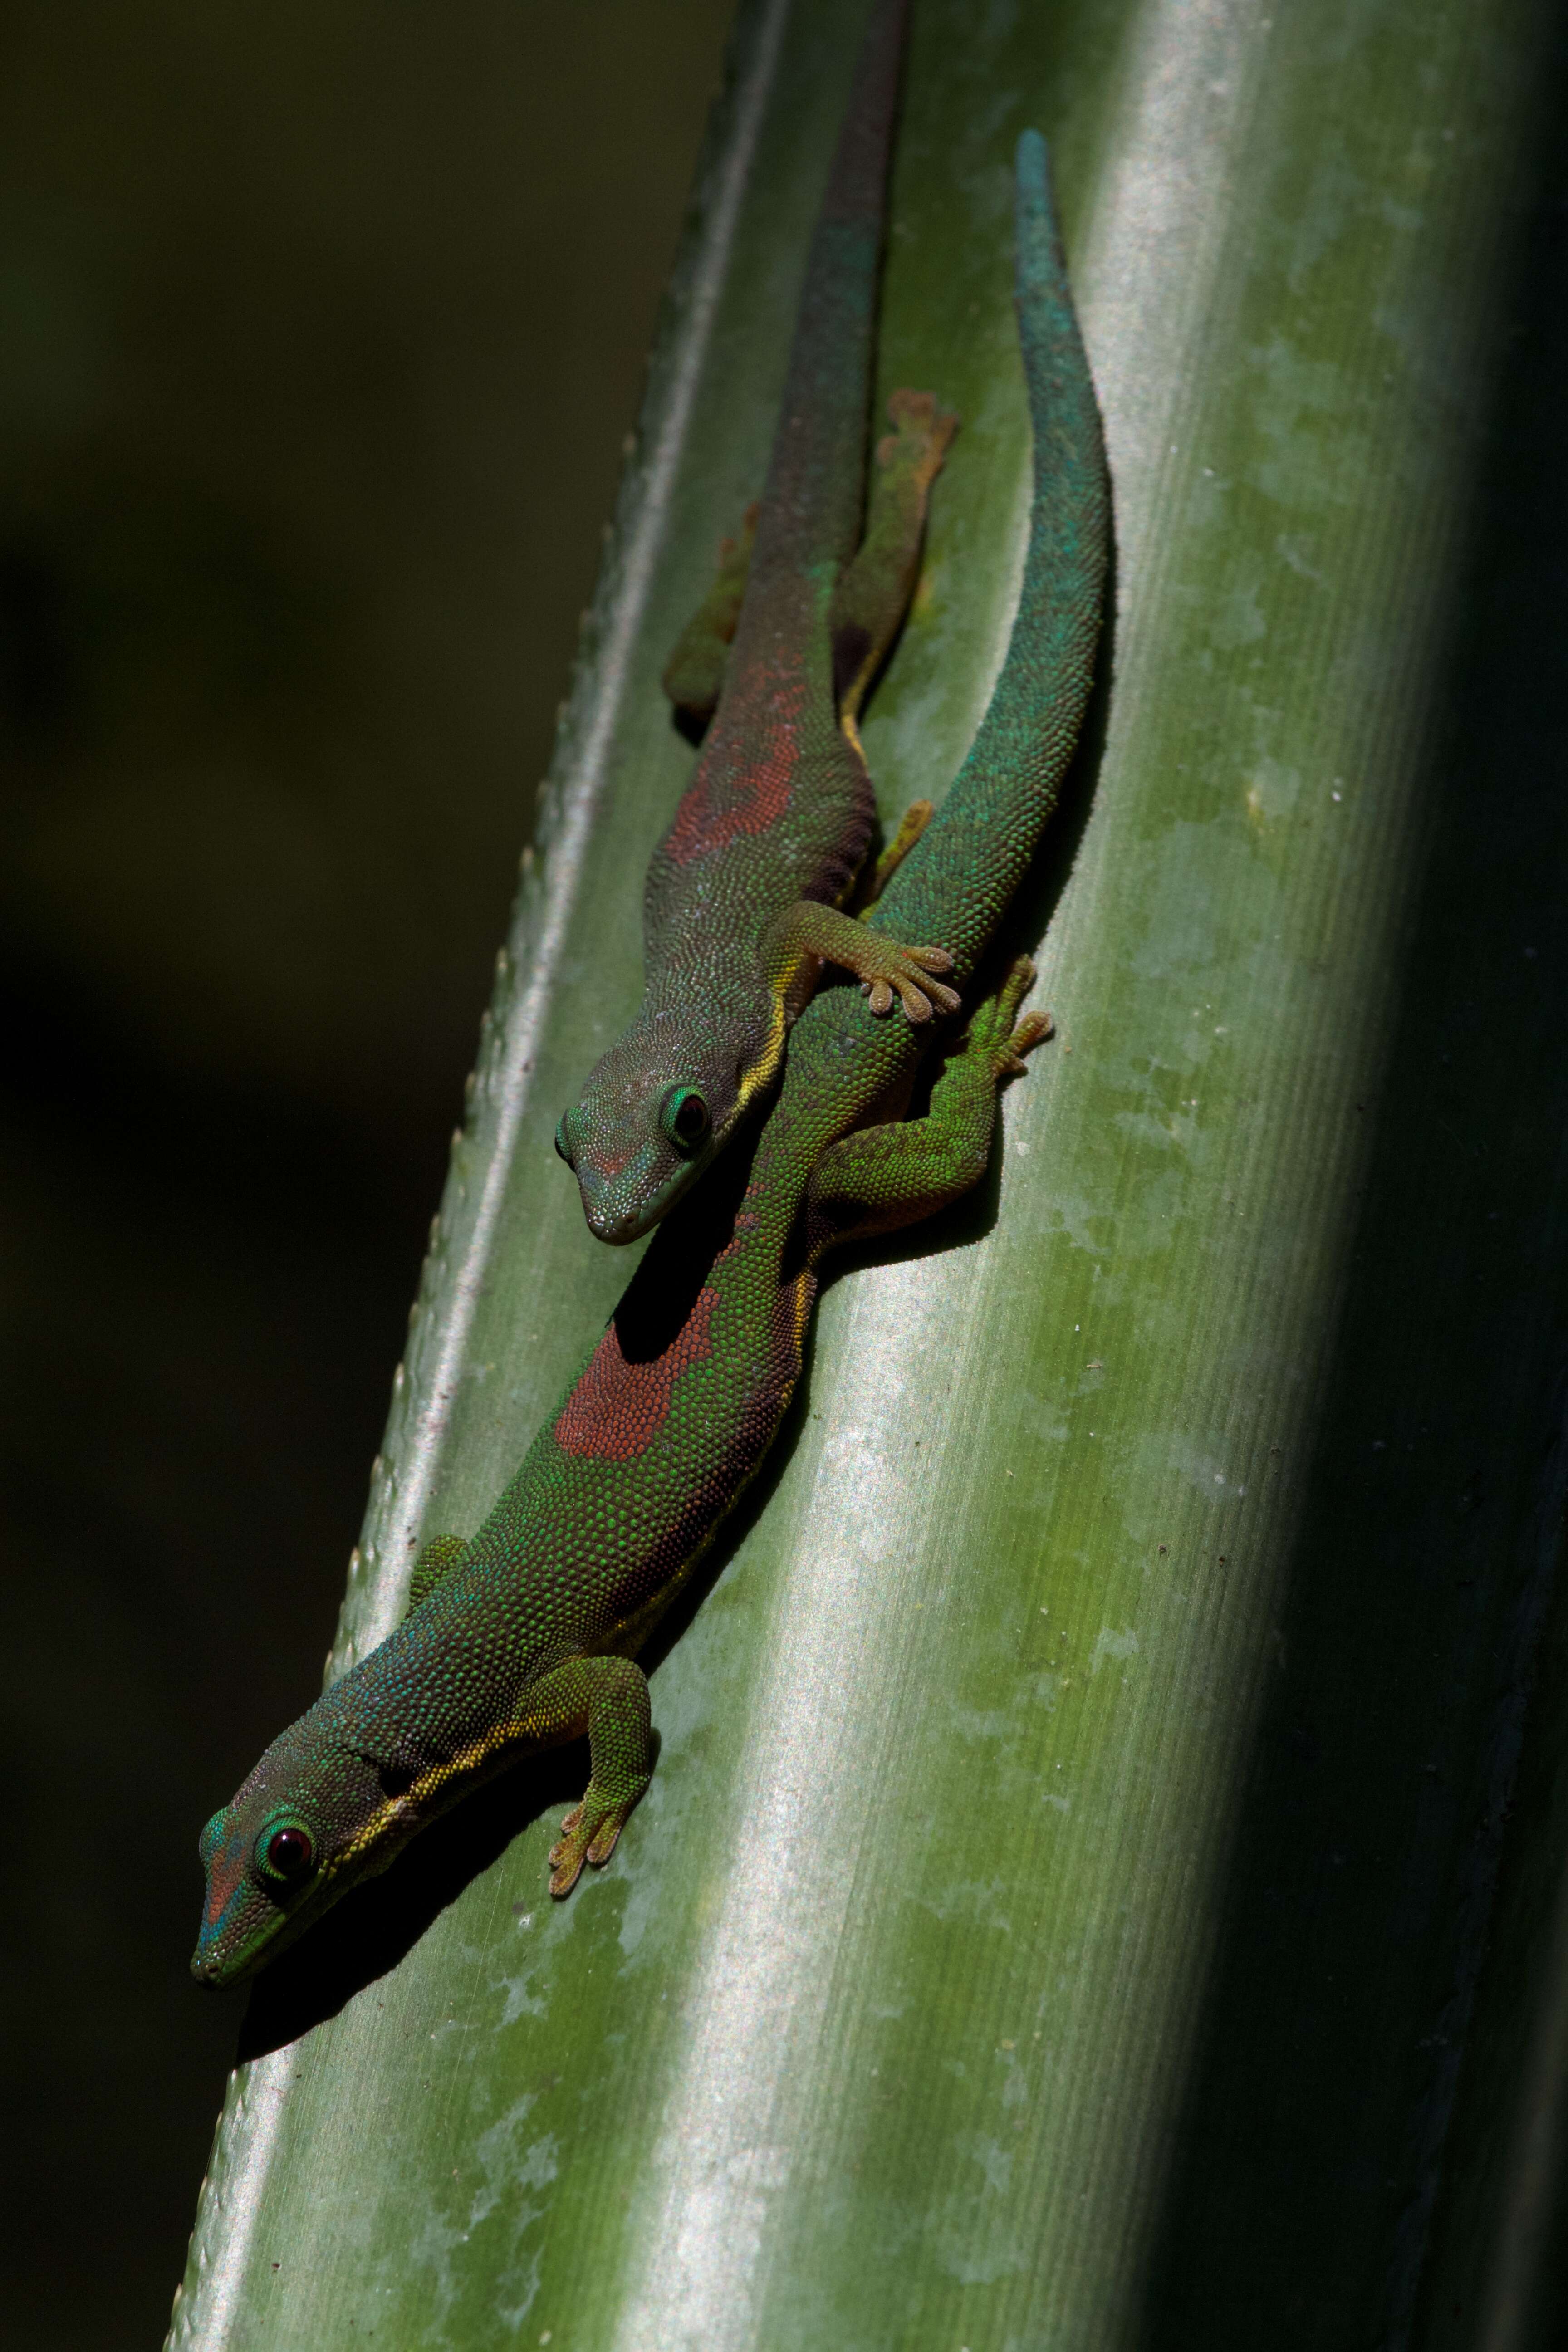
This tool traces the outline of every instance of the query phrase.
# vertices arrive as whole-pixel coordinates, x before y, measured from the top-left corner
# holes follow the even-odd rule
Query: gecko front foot
[[[562,1835],[550,1853],[552,1896],[564,1897],[575,1885],[585,1861],[598,1867],[609,1860],[625,1822],[650,1783],[657,1748],[651,1730],[649,1693],[646,1678],[635,1662],[616,1654],[568,1657],[530,1686],[514,1719],[518,1733],[546,1747],[587,1730],[591,1773],[584,1799],[562,1822]]]
[[[908,1020],[918,1024],[931,1020],[934,1012],[949,1013],[959,1009],[960,995],[933,976],[952,971],[952,958],[942,948],[905,947],[877,933],[866,932],[867,945],[856,967],[872,1014],[880,1017],[890,1012],[896,992]]]
[[[625,1823],[649,1783],[652,1774],[635,1775],[637,1785],[611,1802],[592,1780],[582,1801],[563,1819],[561,1838],[550,1852],[551,1874],[548,1890],[552,1897],[562,1899],[572,1892],[585,1862],[597,1869],[609,1861]]]
[[[949,1013],[958,1009],[961,997],[934,976],[952,971],[952,957],[942,948],[906,945],[836,908],[816,901],[799,900],[776,919],[764,951],[770,981],[781,992],[792,986],[805,960],[835,963],[850,971],[861,982],[872,1013],[879,1017],[889,1012],[896,993],[910,1022],[927,1023],[935,1012]],[[817,965],[806,964],[813,978]]]

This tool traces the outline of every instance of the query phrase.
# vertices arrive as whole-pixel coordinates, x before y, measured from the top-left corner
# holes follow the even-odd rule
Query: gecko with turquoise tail
[[[638,1238],[690,1187],[779,1074],[788,1030],[827,962],[852,970],[879,1015],[899,1002],[912,1021],[957,1009],[945,946],[910,945],[869,928],[843,908],[867,856],[877,811],[857,727],[863,700],[900,625],[916,580],[928,492],[957,422],[928,393],[895,392],[867,490],[866,449],[887,174],[908,0],[878,0],[862,46],[847,117],[813,240],[766,485],[740,544],[727,541],[717,582],[666,669],[666,688],[689,715],[712,721],[695,775],[651,861],[644,898],[645,994],[634,1022],[598,1063],[557,1129],[556,1149],[576,1174],[590,1229],[611,1244]],[[901,850],[929,803],[900,831]]]
[[[832,1247],[924,1218],[978,1181],[990,1154],[998,1088],[1047,1027],[1019,1011],[1033,969],[1020,959],[946,1047],[923,1117],[904,1116],[931,1030],[879,1020],[852,986],[816,994],[795,1025],[780,1092],[747,1160],[732,1154],[665,1223],[583,1370],[476,1535],[436,1537],[419,1555],[404,1622],[279,1738],[200,1840],[207,1892],[193,1972],[212,1986],[251,1975],[357,1882],[385,1867],[416,1832],[489,1776],[538,1749],[587,1733],[591,1777],[552,1854],[551,1893],[564,1897],[586,1864],[605,1864],[653,1770],[649,1691],[636,1655],[713,1539],[775,1438],[795,1387],[822,1259]],[[1016,166],[1016,304],[1034,437],[1034,495],[1023,584],[1005,662],[974,742],[942,805],[867,919],[876,934],[894,942],[941,935],[962,982],[973,976],[1052,813],[1089,697],[1104,590],[1110,510],[1101,431],[1051,208],[1044,141],[1026,132]]]

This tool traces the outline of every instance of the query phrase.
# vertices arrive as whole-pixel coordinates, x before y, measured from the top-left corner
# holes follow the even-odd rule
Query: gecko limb
[[[877,444],[864,540],[835,590],[831,623],[841,723],[856,740],[860,709],[907,614],[916,584],[931,488],[959,422],[955,414],[940,406],[934,394],[900,389],[889,400],[889,416],[894,429]]]
[[[468,1546],[465,1540],[452,1534],[439,1534],[426,1540],[418,1553],[410,1578],[406,1613],[411,1613],[467,1556]]]
[[[571,1658],[546,1674],[530,1688],[518,1718],[519,1729],[545,1746],[588,1734],[591,1765],[589,1784],[580,1803],[562,1822],[562,1836],[551,1852],[550,1894],[560,1899],[571,1892],[585,1862],[596,1867],[607,1863],[626,1822],[650,1782],[654,1761],[649,1691],[645,1675],[632,1660],[615,1655]]]
[[[746,510],[740,537],[721,541],[716,577],[700,606],[686,626],[663,673],[662,682],[667,695],[680,713],[703,725],[713,716],[722,688],[731,644],[734,638],[748,576],[759,511],[755,502]]]
[[[1024,1056],[1051,1031],[1049,1016],[1034,1013],[1018,1019],[1018,1007],[1036,974],[1028,958],[1019,958],[997,993],[978,1006],[932,1087],[929,1112],[924,1118],[858,1129],[841,1139],[820,1161],[810,1181],[809,1206],[816,1245],[888,1233],[929,1216],[967,1192],[983,1176],[990,1156],[999,1085],[1025,1069]]]
[[[851,899],[849,911],[862,919],[871,910],[907,856],[922,835],[935,813],[934,803],[928,798],[918,799],[910,804],[893,837],[881,853]]]
[[[952,970],[952,958],[942,948],[906,945],[830,906],[805,899],[794,902],[773,922],[765,951],[769,980],[780,992],[789,993],[804,969],[815,970],[816,962],[833,962],[853,971],[868,995],[870,1011],[880,1017],[890,1010],[896,992],[910,1023],[929,1022],[934,1011],[945,1013],[957,1010],[961,998],[937,976]]]

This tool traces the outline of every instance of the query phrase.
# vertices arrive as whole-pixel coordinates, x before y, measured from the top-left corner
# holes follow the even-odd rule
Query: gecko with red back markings
[[[888,168],[907,0],[877,0],[813,243],[765,490],[740,542],[725,542],[718,579],[667,667],[666,687],[683,712],[710,726],[694,778],[651,862],[644,898],[645,992],[637,1017],[598,1064],[557,1129],[556,1150],[576,1173],[590,1229],[612,1244],[637,1239],[674,1205],[779,1074],[788,1032],[826,962],[846,966],[862,981],[873,1013],[886,1015],[897,999],[911,1022],[957,1009],[946,949],[895,941],[843,910],[867,857],[877,812],[857,727],[864,698],[900,625],[916,582],[928,492],[957,422],[928,394],[896,392],[889,404],[892,430],[877,444],[868,512],[865,456]]]
[[[566,1895],[586,1864],[605,1864],[654,1769],[649,1691],[636,1654],[703,1556],[776,1437],[795,1391],[822,1259],[833,1246],[925,1217],[979,1181],[990,1153],[997,1093],[1048,1025],[1018,1011],[1033,969],[1019,958],[949,1046],[923,1117],[905,1116],[931,1028],[879,1019],[852,987],[823,990],[795,1024],[782,1087],[748,1160],[734,1154],[665,1223],[584,1369],[475,1536],[436,1536],[419,1554],[404,1622],[280,1736],[201,1838],[207,1898],[193,1970],[209,1985],[242,1979],[477,1783],[524,1754],[587,1732],[590,1782],[552,1853],[551,1892]],[[1007,656],[974,742],[942,807],[868,918],[868,928],[890,940],[942,933],[961,980],[972,977],[1029,864],[1073,750],[1089,689],[1106,574],[1109,503],[1100,424],[1051,211],[1043,141],[1026,132],[1017,154],[1017,309],[1036,447],[1029,548]]]

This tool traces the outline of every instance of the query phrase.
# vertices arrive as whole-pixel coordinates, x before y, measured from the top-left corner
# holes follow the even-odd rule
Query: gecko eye
[[[563,1115],[556,1130],[553,1140],[555,1152],[569,1168],[573,1165],[572,1153],[568,1133],[566,1115]]]
[[[257,1843],[256,1859],[263,1877],[277,1887],[288,1888],[298,1885],[310,1872],[314,1863],[314,1844],[310,1832],[298,1818],[289,1817],[265,1830]]]
[[[665,1097],[659,1110],[659,1123],[663,1133],[679,1152],[687,1157],[694,1155],[707,1139],[711,1124],[708,1105],[699,1091],[692,1087],[676,1087]]]

